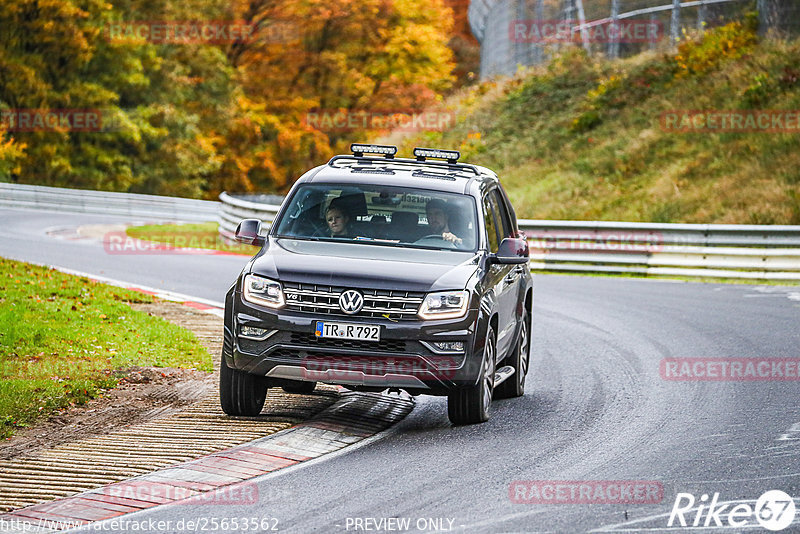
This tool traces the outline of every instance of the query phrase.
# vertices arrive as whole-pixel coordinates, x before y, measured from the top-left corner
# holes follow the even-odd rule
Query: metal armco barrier
[[[682,224],[569,221],[519,220],[519,226],[528,238],[531,255],[531,269],[559,272],[614,273],[697,277],[785,280],[800,280],[800,226]]]
[[[531,256],[530,268],[534,271],[666,275],[692,277],[787,280],[800,280],[800,226],[682,224],[575,221],[519,220],[519,227],[527,235]],[[223,193],[220,215],[220,234],[230,238],[238,224],[243,218],[257,218],[270,225],[280,206],[244,201]]]
[[[253,202],[235,198],[224,192],[219,197],[221,202],[218,216],[219,226],[219,232],[221,236],[230,239],[233,235],[240,221],[249,218],[259,219],[265,224],[265,228],[268,228],[276,214],[280,206]]]
[[[59,212],[70,212],[129,216],[139,218],[149,218],[172,221],[200,222],[216,220],[220,202],[151,195],[95,191],[4,183],[0,183],[0,206],[5,207],[47,210]]]

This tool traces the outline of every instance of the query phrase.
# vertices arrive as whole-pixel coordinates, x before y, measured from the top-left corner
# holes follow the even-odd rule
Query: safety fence
[[[687,31],[704,29],[739,19],[755,8],[759,13],[761,31],[773,29],[788,33],[797,33],[800,28],[800,3],[795,0],[694,0],[690,1],[670,0],[471,0],[468,13],[472,32],[481,44],[481,77],[485,79],[498,75],[513,75],[520,66],[530,66],[544,63],[564,45],[573,44],[583,46],[590,55],[601,53],[613,58],[633,55],[643,51],[669,47]]]
[[[270,204],[255,202],[234,197],[223,191],[220,196],[221,204],[218,216],[219,226],[219,232],[222,237],[228,239],[232,238],[238,225],[243,219],[251,218],[260,219],[268,228],[277,213],[280,206],[279,204]]]
[[[531,255],[531,269],[561,272],[605,273],[720,278],[787,280],[800,280],[800,226],[760,225],[667,224],[649,223],[521,220],[518,225],[528,238]]]
[[[519,220],[519,228],[527,235],[531,256],[530,268],[535,271],[630,274],[720,278],[738,278],[780,280],[800,280],[800,226],[681,224],[576,221]],[[242,200],[223,193],[220,197],[221,203],[220,219],[220,234],[229,239],[243,218],[258,218],[269,227],[280,206]]]
[[[646,275],[670,275],[692,277],[800,280],[800,226],[683,224],[576,221],[520,220],[519,227],[527,235],[531,256],[530,269],[558,272],[608,273]],[[0,206],[55,211],[127,216],[142,219],[195,222],[218,220],[220,234],[230,240],[241,219],[258,218],[269,227],[279,208],[280,197],[264,198],[272,203],[256,202],[222,193],[219,202],[135,194],[103,192],[0,183]]]
[[[159,220],[196,222],[216,220],[220,202],[151,195],[73,189],[5,183],[0,183],[0,206],[4,207],[46,210],[60,212],[88,213],[106,215],[118,215]]]

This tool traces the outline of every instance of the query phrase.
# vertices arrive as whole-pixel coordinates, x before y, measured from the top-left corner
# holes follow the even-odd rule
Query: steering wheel
[[[451,248],[456,248],[457,245],[451,241],[447,240],[440,234],[430,234],[420,238],[413,243],[416,244],[425,244],[424,242],[427,240],[434,240],[441,241],[447,244]],[[440,243],[436,243],[437,247]]]
[[[330,237],[330,232],[327,228],[323,228],[319,227],[321,228],[315,228],[314,231],[309,234],[309,237]]]

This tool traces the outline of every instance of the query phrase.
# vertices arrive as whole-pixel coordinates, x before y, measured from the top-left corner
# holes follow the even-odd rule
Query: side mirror
[[[492,263],[505,264],[524,264],[528,262],[529,256],[528,246],[525,239],[515,238],[504,238],[499,245],[498,252],[489,257]]]
[[[250,245],[261,246],[265,243],[265,238],[260,235],[262,223],[257,219],[245,219],[240,222],[236,229],[234,239],[238,242]]]

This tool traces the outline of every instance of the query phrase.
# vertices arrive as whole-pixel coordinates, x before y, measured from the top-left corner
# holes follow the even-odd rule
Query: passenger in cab
[[[440,199],[431,199],[426,206],[426,211],[429,229],[431,235],[436,234],[441,235],[442,239],[453,243],[456,245],[461,245],[463,240],[454,234],[449,227],[450,215],[450,210],[448,204],[444,201]]]

